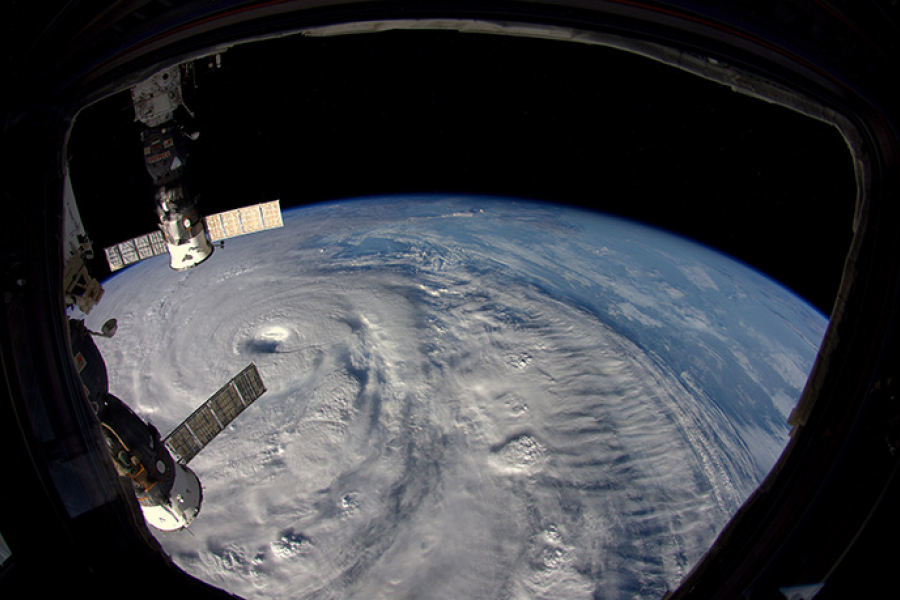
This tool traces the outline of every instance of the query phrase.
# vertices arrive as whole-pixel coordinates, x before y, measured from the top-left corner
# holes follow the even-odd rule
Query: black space
[[[232,48],[223,55],[223,70],[197,73],[196,88],[185,93],[194,119],[185,118],[202,136],[188,147],[190,180],[207,213],[278,198],[284,207],[345,198],[398,193],[453,192],[538,199],[589,207],[662,227],[721,250],[769,274],[829,314],[838,289],[845,255],[850,244],[855,185],[849,151],[836,129],[649,60],[619,51],[571,43],[449,32],[394,32],[329,38],[286,38]],[[127,92],[88,107],[77,119],[69,148],[74,189],[88,233],[99,248],[154,229],[151,182],[143,166],[139,134]]]

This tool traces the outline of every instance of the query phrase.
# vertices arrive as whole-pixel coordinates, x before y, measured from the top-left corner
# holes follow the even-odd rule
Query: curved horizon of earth
[[[285,228],[230,240],[199,268],[174,273],[163,256],[136,264],[105,282],[106,295],[87,320],[92,330],[113,316],[120,324],[115,338],[97,340],[110,374],[110,389],[165,434],[252,360],[269,390],[190,463],[204,485],[204,505],[190,532],[154,533],[178,565],[196,577],[244,597],[353,598],[540,598],[657,597],[677,586],[777,460],[788,439],[787,417],[802,392],[828,320],[785,288],[729,257],[684,239],[637,223],[558,205],[484,197],[403,196],[336,202],[285,211]]]

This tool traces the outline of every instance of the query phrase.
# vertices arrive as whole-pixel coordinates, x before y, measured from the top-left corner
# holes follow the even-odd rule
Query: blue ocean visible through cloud
[[[110,389],[165,434],[249,360],[256,363],[269,391],[191,463],[204,485],[204,509],[188,533],[159,534],[160,541],[179,566],[205,581],[245,597],[352,598],[539,598],[658,597],[679,583],[776,461],[788,439],[787,416],[799,397],[827,325],[826,318],[776,282],[718,252],[640,224],[558,205],[483,197],[402,196],[313,205],[286,212],[285,228],[229,241],[200,267],[176,274],[161,257],[134,266],[105,282],[106,295],[87,320],[90,328],[117,317],[118,337],[98,340],[110,372]]]

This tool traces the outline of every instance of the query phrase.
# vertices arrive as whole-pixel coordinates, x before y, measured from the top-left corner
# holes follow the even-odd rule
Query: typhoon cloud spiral
[[[246,363],[255,362],[269,390],[191,463],[204,485],[204,507],[189,533],[160,534],[160,541],[182,569],[244,597],[357,598],[571,598],[655,596],[677,585],[776,460],[787,439],[785,418],[799,395],[825,327],[825,319],[790,293],[745,266],[682,239],[620,220],[549,205],[480,198],[403,197],[314,206],[288,212],[283,229],[230,241],[199,268],[176,274],[159,258],[135,265],[106,283],[106,298],[89,317],[88,325],[118,318],[118,336],[98,342],[109,367],[111,390],[166,433]]]

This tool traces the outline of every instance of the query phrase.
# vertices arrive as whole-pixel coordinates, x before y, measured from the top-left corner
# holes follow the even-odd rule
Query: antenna
[[[106,321],[101,328],[101,332],[96,332],[91,330],[87,330],[89,334],[100,337],[112,338],[117,331],[117,320],[113,318]]]

